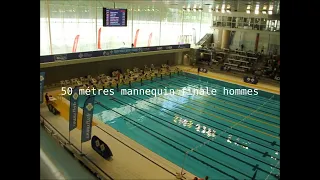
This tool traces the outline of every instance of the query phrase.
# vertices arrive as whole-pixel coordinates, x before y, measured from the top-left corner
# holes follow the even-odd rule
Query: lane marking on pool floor
[[[224,118],[211,113],[208,113],[194,108],[183,104],[180,104],[174,101],[171,101],[177,104],[187,108],[190,109],[197,111],[201,113],[207,114],[207,115],[215,117],[218,119],[220,119],[233,124],[237,124],[239,122],[235,122]],[[279,137],[269,134],[263,131],[258,130],[242,124],[240,124],[238,125],[246,128],[257,132],[274,138],[279,139],[280,139]],[[159,97],[163,99],[169,100],[163,97],[165,96],[161,95],[163,96],[157,96]]]
[[[202,96],[208,97],[214,100],[218,101],[231,105],[238,107],[242,109],[244,109],[252,111],[254,110],[253,108],[249,108],[241,105],[236,105],[238,104],[228,102],[221,100],[219,100],[219,99],[215,97],[202,95],[200,94]],[[277,120],[280,120],[280,118],[276,116],[262,112],[259,111],[255,113],[260,114],[262,114],[269,117],[273,118]],[[210,89],[212,89],[211,86]],[[170,86],[169,84],[168,86]],[[177,87],[179,87],[178,85]]]
[[[278,90],[274,90],[266,87],[262,87],[258,85],[249,84],[247,83],[243,83],[243,82],[239,80],[240,81],[236,81],[231,79],[215,76],[210,74],[203,74],[200,76],[205,77],[218,80],[221,81],[238,85],[241,85],[245,87],[252,88],[256,88],[263,91],[269,91],[269,93],[273,93],[277,95],[280,95],[280,92]],[[197,71],[195,69],[195,72],[190,71],[186,70],[189,74],[190,73],[194,75],[197,75]]]
[[[271,117],[275,119],[279,120],[281,119],[277,116],[263,112],[259,111],[257,112],[256,113],[265,115]],[[238,105],[234,103],[228,103],[227,101],[228,104],[233,105],[240,108],[245,109],[247,109],[251,111],[255,110],[253,108],[249,108],[242,105]],[[226,103],[226,101],[220,100],[218,98],[209,96],[211,99],[216,99],[218,101]],[[212,87],[209,88],[212,89]],[[219,88],[221,89],[220,86]],[[201,85],[200,83],[199,85]]]
[[[256,112],[256,113],[263,114],[267,116],[271,117],[275,119],[278,119],[279,121],[280,118],[276,116],[272,115],[262,112],[258,111],[260,112]],[[251,110],[255,110],[250,108],[244,107],[242,107],[245,109],[246,108]],[[213,85],[210,85],[215,87],[214,84],[210,83],[211,84]],[[228,103],[232,105],[234,103]],[[218,100],[222,102],[224,101],[220,100]],[[240,106],[235,104],[234,104],[236,106]],[[219,88],[221,89],[220,86]],[[241,106],[239,107],[242,108]],[[212,79],[211,77],[210,79]],[[213,98],[212,96],[211,98]]]
[[[181,149],[177,147],[166,141],[165,141],[159,137],[154,135],[155,134],[150,134],[151,133],[147,131],[139,126],[135,125],[137,128],[141,128],[141,130],[146,132],[147,133],[148,133],[161,141],[178,150],[183,153],[185,152]],[[123,115],[120,113],[108,107],[101,103],[102,102],[97,101],[101,107],[105,108],[105,109],[113,111],[118,114],[125,119],[129,120],[137,124],[139,124],[130,118],[125,115]],[[134,149],[133,149],[129,146],[121,141],[117,140],[122,143],[128,147],[141,155],[152,162],[165,170],[169,172],[168,170],[161,166],[157,164],[146,156],[145,156]],[[210,164],[206,163],[203,164],[209,165],[212,168],[224,173],[228,175],[227,173],[215,167]],[[196,160],[203,163],[205,161],[202,161],[194,157]],[[110,135],[110,134],[98,126],[96,127],[98,127],[102,130],[106,132],[106,133]],[[153,130],[151,130],[151,131],[154,131],[154,133],[159,134]],[[148,129],[150,130],[150,129],[146,127]],[[114,138],[116,139],[115,136]],[[228,155],[230,156],[229,153]],[[112,100],[114,100],[113,98]]]
[[[194,108],[183,104],[180,104],[174,101],[171,102],[173,102],[180,105],[190,109],[192,109],[199,112],[204,113],[217,118],[220,119],[221,119],[228,122],[233,124],[238,123],[224,118],[220,116],[200,110]],[[263,131],[258,130],[242,124],[240,124],[240,126],[245,127],[254,131],[264,134],[268,136],[273,137],[277,139],[281,139],[279,137],[269,134]],[[165,96],[161,95],[163,96],[158,96],[164,99],[169,100],[163,97]],[[153,86],[146,85],[146,86],[153,87]],[[177,96],[176,94],[175,96]]]
[[[208,105],[217,109],[219,109],[223,111],[229,112],[229,113],[237,115],[242,117],[246,117],[247,116],[233,111],[227,110],[228,109],[218,107],[211,104],[207,102],[207,103],[202,102],[198,100],[192,99],[191,101],[197,102],[204,105]],[[261,120],[255,119],[257,118],[250,117],[248,118],[246,118],[257,122],[259,122],[263,124],[267,124],[265,125],[271,126],[276,128],[280,128],[280,126],[275,125]],[[178,95],[176,95],[184,98],[186,98],[186,97]]]
[[[243,118],[242,120],[231,126],[224,131],[219,134],[216,136],[197,146],[187,151],[186,150],[186,154],[187,154],[203,146],[204,145],[208,144],[209,142],[213,141],[218,137],[219,137],[223,134],[227,132],[229,129],[233,129],[235,126],[240,125],[242,124],[239,124],[247,118]],[[273,96],[271,98],[262,105],[258,107],[255,111],[259,110],[262,106],[266,104]],[[254,111],[252,112],[247,116],[250,116],[253,112],[254,114]]]
[[[201,111],[199,110],[182,104],[180,104],[176,102],[172,101],[173,102],[179,105],[183,106],[187,108],[192,109],[199,112],[210,115],[210,116],[217,117],[215,118],[220,119],[233,124],[237,124],[239,122],[235,122],[224,118],[210,113],[205,113],[207,112]],[[258,130],[242,124],[239,125],[245,128],[249,129],[268,136],[271,137],[276,138],[274,139],[279,139],[280,141],[280,138],[276,136],[269,134],[263,131]],[[164,95],[160,95],[162,96],[156,96],[167,100],[169,99],[164,98]],[[153,86],[148,86],[150,87],[151,87]],[[145,85],[147,86],[149,85]]]
[[[136,101],[141,101],[141,100],[149,103],[155,106],[166,109],[167,110],[174,114],[175,115],[170,115],[169,113],[165,112],[167,114],[174,117],[175,116],[179,116],[175,114],[180,114],[178,115],[188,118],[186,119],[191,119],[197,122],[206,124],[206,125],[210,126],[209,124],[202,122],[193,117],[193,118],[190,117],[186,115],[182,115],[184,114],[180,112],[175,112],[172,110],[168,109],[164,107],[160,104],[157,104],[149,100],[143,99],[137,96],[131,97],[133,96],[125,96],[132,99]],[[260,144],[256,142],[254,143],[260,146],[262,146],[268,149],[271,149],[265,146]],[[184,111],[191,113],[193,112],[189,111],[188,111],[185,109],[180,108],[176,107],[177,108]],[[160,99],[158,100],[162,102],[158,102],[161,103],[166,101],[162,99]],[[208,120],[211,121],[211,120],[206,117],[204,118]],[[198,115],[196,115],[203,118],[205,117]],[[277,151],[279,150],[272,149],[271,150]],[[240,131],[241,134],[246,132],[244,132]],[[242,137],[239,135],[234,135],[240,137]],[[214,122],[218,124],[220,123],[216,122]],[[227,125],[222,124],[222,125],[227,126]],[[218,129],[222,131],[219,127]],[[253,136],[251,135],[249,134],[249,136]],[[154,108],[156,107],[151,107]]]
[[[127,103],[119,99],[115,98],[112,98],[114,99],[110,99],[117,102],[123,105],[124,105]],[[245,154],[242,155],[245,155],[254,159],[265,164],[268,162],[265,162],[259,159],[257,159],[253,157],[249,156]],[[153,116],[156,117],[156,116],[149,113],[144,110],[137,108],[137,110],[138,110]],[[117,112],[117,113],[121,114],[124,118],[125,118],[132,119],[126,116],[127,115],[122,115],[121,113]],[[242,152],[236,151],[238,150],[230,149],[233,150],[236,152],[240,153]],[[225,146],[220,144],[221,143],[217,143],[219,144],[222,146],[227,147]],[[149,118],[153,120],[155,119],[148,117]],[[158,133],[154,131],[155,130],[150,130],[153,131],[156,133]],[[135,105],[131,105],[129,106],[133,106]],[[142,113],[138,112],[141,114],[144,114]],[[146,117],[148,116],[143,115]],[[138,122],[133,121],[136,123]],[[145,128],[149,129],[148,127]],[[183,132],[178,131],[181,133]],[[230,154],[226,154],[229,155],[230,157]],[[102,106],[102,104],[99,105]],[[159,123],[162,124],[164,123]],[[227,128],[228,129],[231,127]],[[104,104],[103,106],[105,106]],[[113,109],[112,111],[114,111]],[[160,119],[162,119],[161,117]],[[155,122],[157,122],[156,120]],[[141,130],[143,130],[142,128]],[[197,139],[196,141],[198,141]],[[268,165],[270,165],[269,163]],[[268,173],[267,171],[266,173]]]
[[[220,119],[233,124],[237,124],[239,122],[235,122],[224,118],[211,113],[208,113],[194,108],[186,105],[184,105],[180,104],[183,106],[190,109],[203,113],[209,115],[213,117],[217,117],[215,118]],[[260,133],[274,138],[279,139],[280,139],[279,137],[269,134],[263,131],[258,130],[254,128],[241,124],[238,124],[238,125],[246,128]]]

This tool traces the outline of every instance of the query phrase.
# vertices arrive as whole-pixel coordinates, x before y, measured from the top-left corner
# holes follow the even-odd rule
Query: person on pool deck
[[[47,103],[49,102],[49,96],[47,92],[45,95],[46,104]]]
[[[206,177],[204,178],[205,179],[201,178],[197,180],[208,180],[208,176],[204,176]]]

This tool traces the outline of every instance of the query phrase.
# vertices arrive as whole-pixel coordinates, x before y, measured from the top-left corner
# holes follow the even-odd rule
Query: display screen
[[[118,27],[127,26],[127,9],[113,9],[103,8],[103,26],[106,27]]]

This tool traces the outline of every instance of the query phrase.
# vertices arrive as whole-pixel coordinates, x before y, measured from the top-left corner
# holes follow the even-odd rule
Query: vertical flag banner
[[[91,97],[88,97],[84,104],[83,110],[82,125],[81,139],[81,143],[84,142],[91,140],[92,122],[94,106],[94,96],[89,96]]]
[[[75,87],[72,92],[72,95],[70,97],[70,104],[69,121],[69,131],[71,131],[77,127],[77,123],[78,107],[78,103],[79,91],[79,87]]]
[[[133,47],[136,47],[139,34],[140,29],[137,29],[136,32],[133,45],[135,46]]]
[[[72,47],[72,52],[76,52],[77,51],[77,47],[79,39],[79,36],[81,35],[76,35],[75,39],[74,40],[73,49]]]
[[[98,33],[98,49],[101,49],[101,28],[99,28]]]
[[[43,102],[43,96],[44,84],[45,76],[45,72],[40,72],[40,104],[44,103]]]
[[[152,31],[149,36],[148,43],[148,47],[150,47],[152,38]]]

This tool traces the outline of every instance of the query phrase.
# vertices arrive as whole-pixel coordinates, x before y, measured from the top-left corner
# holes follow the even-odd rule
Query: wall
[[[279,55],[280,53],[280,35],[276,35],[278,36],[270,36],[270,38],[269,51],[271,51],[276,48],[278,51],[277,51]]]
[[[234,35],[233,39],[230,46],[230,49],[235,49],[239,48],[237,49],[241,48],[241,41],[243,34],[244,33],[240,31],[236,31]]]
[[[257,33],[246,32],[242,32],[242,36],[240,41],[241,42],[239,43],[244,45],[244,51],[254,51],[255,47],[255,45]]]
[[[61,1],[57,0],[53,1],[45,0],[40,0],[40,55],[44,55],[66,53],[71,53],[76,36],[79,35],[77,52],[86,51],[97,50],[99,28],[101,31],[101,49],[114,49],[124,47],[130,47],[133,42],[136,35],[136,31],[139,30],[137,43],[137,47],[147,46],[150,35],[152,32],[151,46],[176,44],[181,43],[188,43],[181,40],[181,36],[191,36],[191,44],[198,41],[207,33],[214,33],[214,43],[221,43],[221,34],[218,29],[211,30],[213,16],[221,16],[221,13],[209,12],[206,6],[202,12],[184,11],[177,7],[161,7],[156,3],[151,6],[142,4],[141,2],[127,3],[115,3],[116,8],[128,8],[128,20],[127,27],[102,27],[102,7],[113,8],[114,4],[110,1],[101,1],[97,0],[93,1]],[[254,50],[255,38],[255,33],[245,32],[238,29],[230,48],[238,48],[239,44],[243,43],[246,50]],[[259,41],[259,51],[262,46],[260,44],[264,44],[266,53],[268,46],[272,52],[273,48],[278,48],[278,53],[280,53],[280,42],[279,35],[270,35],[270,38],[260,34],[261,43]],[[232,12],[229,16],[268,18],[268,15],[258,14],[260,15]]]
[[[128,16],[127,27],[102,27],[102,7],[110,8],[114,7],[113,1],[101,1],[97,0],[89,1],[61,1],[57,0],[53,1],[45,0],[40,0],[40,55],[44,55],[68,53],[72,52],[73,47],[76,35],[79,35],[78,44],[76,52],[98,50],[98,42],[99,30],[101,29],[100,39],[101,41],[101,49],[115,49],[123,47],[131,47],[136,35],[137,30],[139,30],[137,41],[137,47],[143,47],[147,46],[151,32],[152,36],[150,43],[151,46],[166,45],[185,43],[179,38],[183,35],[190,35],[198,41],[206,33],[210,32],[211,21],[212,17],[208,11],[196,12],[190,12],[184,11],[179,7],[166,7],[158,6],[163,3],[156,3],[152,6],[146,5],[141,2],[136,1],[132,3],[115,3],[116,8],[124,8],[128,9]]]
[[[146,65],[150,66],[150,64],[154,64],[155,66],[159,66],[162,64],[168,63],[170,65],[176,64],[176,58],[179,57],[181,58],[180,62],[181,62],[183,55],[176,55],[180,53],[172,53],[168,54],[164,54],[148,56],[137,57],[127,58],[112,60],[95,62],[70,65],[53,67],[41,69],[46,72],[46,78],[45,83],[46,85],[54,83],[58,83],[62,80],[74,78],[78,78],[82,76],[90,75],[95,76],[102,74],[110,75],[113,70],[121,69],[122,70],[131,69],[134,67],[142,68]]]
[[[229,48],[232,49],[240,49],[242,43],[244,46],[244,50],[246,51],[250,51],[248,50],[254,51],[257,32],[252,32],[237,30],[231,43]],[[280,54],[280,35],[276,34],[260,33],[259,38],[258,51],[260,52],[263,45],[264,47],[264,53],[267,54],[269,47],[269,51],[273,52],[273,51],[276,47],[278,50],[278,54]],[[222,33],[222,29],[214,29],[213,32],[214,39],[214,43],[220,44],[221,42]],[[216,46],[220,48],[220,45]]]

